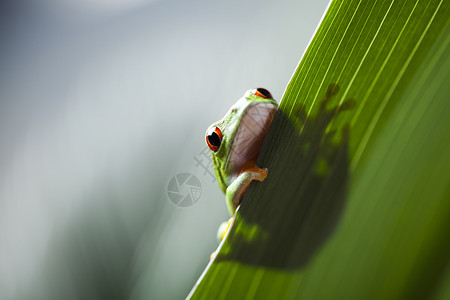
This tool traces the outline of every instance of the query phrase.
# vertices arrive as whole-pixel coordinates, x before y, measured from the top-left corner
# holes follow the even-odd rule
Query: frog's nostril
[[[273,98],[271,94],[267,89],[261,88],[257,88],[254,94],[257,96],[267,99],[271,99]]]

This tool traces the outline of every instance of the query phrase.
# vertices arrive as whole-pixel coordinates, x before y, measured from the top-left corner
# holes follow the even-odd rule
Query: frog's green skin
[[[254,89],[246,92],[243,97],[234,104],[227,113],[222,120],[212,124],[210,128],[218,127],[221,131],[223,136],[219,149],[215,152],[212,152],[212,158],[215,172],[220,188],[226,193],[226,203],[232,216],[239,205],[244,193],[252,180],[263,181],[267,176],[268,169],[256,167],[256,160],[268,131],[277,108],[277,103],[274,99],[257,96]]]

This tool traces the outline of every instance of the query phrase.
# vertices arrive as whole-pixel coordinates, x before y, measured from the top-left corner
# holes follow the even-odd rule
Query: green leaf
[[[450,294],[450,244],[448,236],[450,228],[450,39],[449,1],[336,1],[331,3],[316,33],[288,85],[257,164],[269,168],[269,176],[264,182],[251,184],[235,217],[234,223],[214,261],[209,265],[190,294],[193,299],[268,298],[344,299],[444,298]]]

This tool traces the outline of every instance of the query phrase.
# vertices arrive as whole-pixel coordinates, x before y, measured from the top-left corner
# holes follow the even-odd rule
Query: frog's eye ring
[[[216,127],[211,127],[208,131],[206,137],[206,141],[208,146],[213,152],[217,152],[221,144],[223,136],[221,131],[220,128]]]
[[[265,99],[273,99],[272,95],[271,94],[267,89],[261,88],[255,88],[257,89],[253,89],[252,92],[254,95]]]

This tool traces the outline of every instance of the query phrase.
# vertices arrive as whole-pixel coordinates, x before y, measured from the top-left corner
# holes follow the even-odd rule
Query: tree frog
[[[218,183],[220,187],[226,195],[226,201],[230,214],[233,216],[242,199],[245,192],[252,180],[263,181],[267,176],[268,172],[267,168],[261,168],[256,165],[256,161],[278,106],[276,102],[269,91],[263,88],[256,88],[247,91],[242,98],[235,103],[221,120],[212,124],[208,129],[206,133],[206,143],[211,150],[215,173]]]

